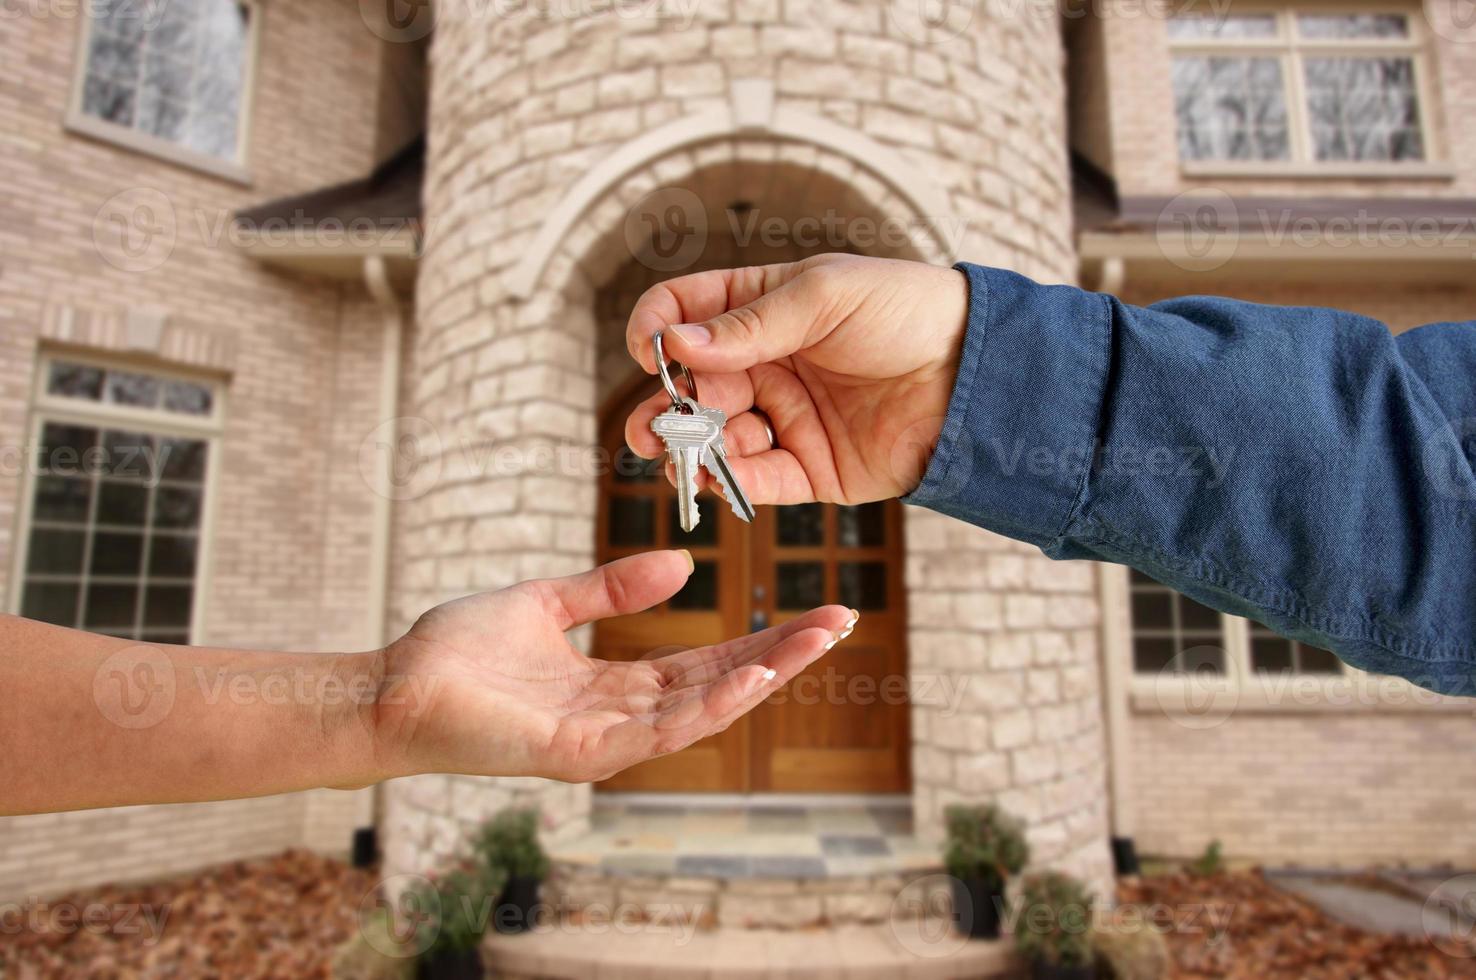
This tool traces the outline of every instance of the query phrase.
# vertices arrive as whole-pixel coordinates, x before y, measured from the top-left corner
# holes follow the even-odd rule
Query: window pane
[[[147,591],[144,614],[144,627],[186,626],[190,623],[193,595],[193,588],[189,586],[163,586],[151,585]]]
[[[824,536],[824,506],[817,503],[778,507],[776,513],[777,522],[776,541],[780,546],[815,546],[823,544]]]
[[[83,478],[42,476],[37,478],[33,515],[35,520],[81,523],[87,520],[93,486],[92,481]]]
[[[1258,634],[1251,637],[1251,664],[1254,671],[1266,673],[1287,673],[1292,671],[1292,643],[1281,637],[1269,634]]]
[[[203,441],[179,438],[160,437],[158,441],[158,466],[164,479],[199,483],[204,480],[207,457],[207,443]]]
[[[1165,590],[1144,590],[1132,592],[1132,625],[1134,629],[1173,629],[1172,613],[1173,594]]]
[[[607,536],[610,545],[619,547],[652,545],[655,541],[655,501],[650,498],[636,498],[613,496],[608,499],[607,512],[608,525]]]
[[[1306,673],[1341,673],[1341,661],[1331,651],[1299,643],[1296,647],[1297,657],[1297,664],[1299,671]]]
[[[28,547],[26,567],[29,573],[44,574],[80,574],[85,543],[85,532],[37,528],[32,531]]]
[[[1175,17],[1167,21],[1168,34],[1171,39],[1233,38],[1267,38],[1276,36],[1277,32],[1275,16],[1270,14],[1227,16],[1197,15]]]
[[[1134,668],[1137,673],[1157,673],[1163,670],[1173,659],[1175,652],[1175,645],[1171,639],[1159,637],[1137,637],[1134,642]]]
[[[192,530],[198,527],[200,521],[201,503],[202,498],[200,490],[196,488],[163,486],[158,489],[155,496],[154,525],[161,528]]]
[[[83,111],[87,114],[124,126],[131,126],[134,120],[135,91],[132,87],[88,75],[84,84],[83,99]]]
[[[1413,60],[1407,57],[1379,58],[1348,57],[1344,58],[1307,58],[1305,64],[1308,107],[1316,157],[1324,161],[1395,161],[1424,159],[1423,135],[1420,129],[1418,97],[1415,87]]]
[[[1172,72],[1180,153],[1183,160],[1285,160],[1290,154],[1281,62],[1276,58],[1183,56],[1174,58]]]
[[[113,430],[107,430],[103,432],[102,445],[104,452],[101,471],[105,474],[122,479],[141,481],[156,479],[155,467],[157,454],[153,438],[143,433]]]
[[[100,400],[104,372],[98,368],[55,361],[51,366],[47,389],[49,394],[93,400]]]
[[[821,562],[780,562],[775,565],[777,582],[776,597],[777,608],[785,610],[805,610],[825,603],[824,566]]]
[[[1408,23],[1405,16],[1396,14],[1362,14],[1358,15],[1301,15],[1297,17],[1298,32],[1302,37],[1310,39],[1383,39],[1408,37]]]
[[[201,385],[180,381],[165,381],[163,403],[166,410],[194,415],[210,415],[214,398],[210,389]]]
[[[157,534],[151,537],[148,574],[153,577],[166,578],[193,578],[197,558],[198,538],[193,535]]]
[[[836,507],[838,544],[842,547],[869,547],[882,546],[885,542],[885,505],[879,502],[852,507],[840,506]]]
[[[111,370],[107,374],[105,388],[108,401],[123,405],[155,408],[159,402],[160,386],[159,379],[148,375]]]
[[[716,609],[718,605],[718,580],[717,563],[709,561],[696,561],[694,569],[683,588],[668,601],[669,608],[680,610],[709,610]]]
[[[70,627],[77,626],[77,610],[80,588],[77,584],[27,582],[25,586],[21,610],[23,616],[40,621]]]
[[[713,546],[718,542],[719,514],[719,499],[710,493],[704,493],[697,498],[699,522],[690,533],[681,529],[679,504],[675,497],[669,498],[667,513],[668,526],[667,533],[669,542],[680,542],[687,545],[702,546]]]
[[[144,526],[148,511],[149,487],[141,483],[115,482],[107,481],[100,484],[96,518],[97,523],[107,525]]]
[[[1186,597],[1178,596],[1181,628],[1187,630],[1205,630],[1214,631],[1219,629],[1221,621],[1219,612],[1196,602]]]
[[[98,432],[94,427],[56,423],[47,423],[43,426],[38,465],[43,471],[70,474],[84,473],[85,453],[97,445]]]
[[[83,626],[87,628],[131,628],[134,623],[139,590],[137,585],[101,584],[93,583],[88,586],[83,615]]]
[[[887,608],[886,565],[882,562],[841,562],[838,566],[839,603],[860,610],[879,610]]]
[[[136,577],[141,573],[143,550],[143,536],[139,534],[100,532],[94,536],[89,573],[95,576],[125,576]]]

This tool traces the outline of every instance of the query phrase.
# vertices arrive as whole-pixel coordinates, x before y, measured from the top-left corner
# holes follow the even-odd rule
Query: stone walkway
[[[703,980],[709,978],[759,977],[788,980],[872,980],[943,980],[1016,976],[1019,968],[1008,942],[967,941],[942,923],[910,921],[876,926],[857,926],[808,931],[722,929],[690,933],[644,926],[596,934],[574,926],[515,936],[490,935],[483,945],[483,959],[490,972],[505,980]]]

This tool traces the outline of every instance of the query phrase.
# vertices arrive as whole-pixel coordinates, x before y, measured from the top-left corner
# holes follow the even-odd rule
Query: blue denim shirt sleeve
[[[1211,607],[1260,621],[1283,634],[1330,650],[1358,668],[1399,676],[1441,693],[1476,695],[1476,406],[1476,323],[1433,324],[1396,337],[1380,322],[1332,309],[1272,307],[1214,297],[1189,297],[1142,308],[1067,286],[1044,286],[1012,273],[962,263],[970,290],[968,322],[959,374],[936,452],[908,501],[1038,546],[1052,558],[1087,558],[1127,564]]]

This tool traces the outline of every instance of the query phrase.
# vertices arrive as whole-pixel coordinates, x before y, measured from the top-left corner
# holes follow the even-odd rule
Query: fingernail
[[[688,565],[689,574],[695,570],[695,562],[690,552],[686,549],[679,549],[681,554],[684,556]]]
[[[843,637],[842,635],[832,631],[832,639],[826,643],[823,649],[827,651],[833,648]]]
[[[712,334],[708,328],[700,324],[678,324],[670,328],[690,346],[701,346],[709,344],[712,339]]]
[[[856,610],[851,610],[852,616],[845,625],[846,631],[849,632],[856,626],[859,620],[859,614]]]
[[[838,634],[838,639],[843,640],[850,636],[854,630],[850,627],[846,627],[842,632]]]

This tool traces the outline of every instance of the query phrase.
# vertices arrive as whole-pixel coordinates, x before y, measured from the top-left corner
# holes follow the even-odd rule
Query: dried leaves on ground
[[[1235,980],[1315,980],[1476,977],[1476,959],[1449,955],[1426,939],[1369,933],[1333,920],[1311,903],[1274,887],[1257,870],[1197,876],[1185,873],[1149,876],[1119,884],[1120,918],[1135,909],[1162,928],[1168,941],[1177,980],[1228,978]]]
[[[5,908],[8,920],[0,931],[0,977],[24,980],[47,978],[224,977],[239,978],[326,977],[335,949],[356,931],[360,901],[376,881],[370,873],[304,851],[289,851],[278,856],[218,866],[191,877],[125,888],[107,886],[53,899]]]

